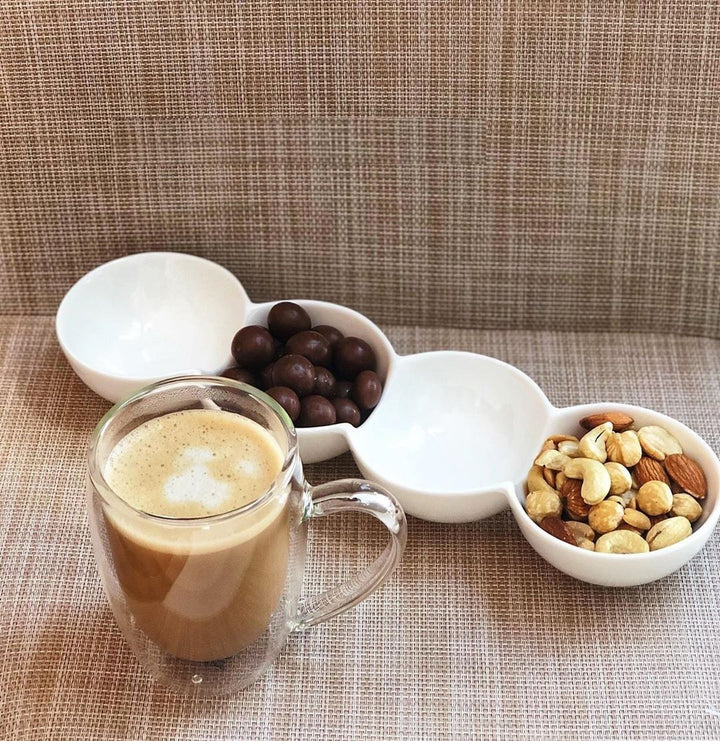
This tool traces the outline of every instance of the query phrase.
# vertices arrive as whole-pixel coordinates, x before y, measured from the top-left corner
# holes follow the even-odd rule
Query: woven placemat
[[[245,691],[227,699],[206,701],[179,699],[153,683],[137,665],[114,623],[94,567],[84,509],[86,442],[91,429],[108,405],[86,389],[68,368],[54,340],[50,318],[0,318],[0,375],[4,380],[0,411],[0,667],[0,737],[11,739],[302,739],[415,738],[606,739],[708,739],[720,736],[720,583],[718,535],[686,568],[655,584],[620,591],[590,586],[559,573],[533,553],[508,513],[467,525],[438,525],[410,518],[408,548],[401,568],[386,586],[356,609],[291,639],[269,674]],[[387,327],[390,338],[401,352],[449,347],[483,352],[513,363],[533,376],[556,405],[604,399],[642,404],[670,414],[696,429],[718,451],[720,445],[716,416],[720,393],[720,349],[714,340],[641,335],[472,331]],[[312,525],[306,587],[309,594],[335,583],[366,562],[383,545],[382,529],[357,515],[320,520]],[[312,483],[357,473],[349,454],[306,470]]]

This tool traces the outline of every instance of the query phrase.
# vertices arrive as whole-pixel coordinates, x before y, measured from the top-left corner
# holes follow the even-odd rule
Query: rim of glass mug
[[[180,526],[196,526],[200,523],[219,522],[252,512],[261,507],[279,490],[288,485],[292,476],[298,447],[297,434],[293,423],[282,407],[271,397],[258,389],[238,381],[222,377],[210,376],[187,375],[168,378],[148,385],[128,396],[111,407],[97,424],[92,434],[88,451],[88,469],[91,482],[109,505],[124,508],[149,521],[167,522]],[[198,517],[176,517],[149,513],[132,505],[117,494],[107,482],[98,460],[98,445],[108,427],[119,413],[141,399],[145,399],[157,391],[166,391],[174,386],[201,385],[207,382],[240,390],[267,406],[281,421],[288,440],[288,447],[281,470],[265,492],[253,501],[240,507],[220,513]]]

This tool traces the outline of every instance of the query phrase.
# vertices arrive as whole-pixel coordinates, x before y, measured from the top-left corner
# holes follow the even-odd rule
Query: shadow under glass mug
[[[188,376],[165,380],[146,387],[111,409],[94,430],[89,451],[88,517],[99,573],[119,627],[141,664],[157,681],[183,694],[212,696],[227,695],[252,683],[270,667],[291,632],[325,621],[362,601],[387,580],[401,560],[406,540],[406,523],[402,508],[390,493],[371,482],[350,478],[312,487],[304,479],[293,425],[284,410],[269,396],[245,384],[218,377]],[[108,484],[103,471],[113,447],[133,429],[154,418],[189,409],[213,409],[242,415],[261,425],[278,442],[285,461],[270,488],[253,502],[226,513],[185,519],[149,514],[126,503]],[[359,511],[379,519],[389,531],[389,544],[373,563],[346,582],[312,598],[301,601],[308,520],[338,512]]]

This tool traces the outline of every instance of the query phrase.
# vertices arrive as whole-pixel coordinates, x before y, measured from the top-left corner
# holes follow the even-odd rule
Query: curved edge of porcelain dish
[[[359,428],[350,430],[348,437],[353,454],[362,474],[393,491],[407,513],[432,521],[455,523],[482,519],[510,507],[524,537],[543,559],[576,579],[604,586],[633,586],[655,581],[679,569],[703,548],[719,520],[720,460],[703,439],[687,426],[659,412],[637,406],[610,402],[574,406],[560,409],[553,407],[537,384],[517,368],[487,356],[458,352],[432,352],[398,357],[386,387],[387,401]],[[708,493],[703,502],[703,514],[689,538],[663,549],[640,554],[609,554],[586,551],[555,538],[532,521],[524,509],[526,477],[547,436],[554,434],[584,434],[578,420],[594,412],[623,411],[632,416],[637,426],[661,425],[678,439],[687,455],[698,461],[707,478]]]
[[[130,255],[98,266],[77,281],[68,291],[59,306],[56,318],[56,332],[59,343],[70,364],[83,382],[99,395],[114,403],[142,387],[165,377],[187,374],[215,374],[221,372],[231,363],[230,344],[235,332],[244,324],[249,300],[242,285],[232,273],[216,263],[193,255],[171,252],[150,252]]]
[[[524,468],[528,454],[541,434],[552,409],[544,394],[534,381],[515,367],[494,358],[474,353],[455,351],[437,351],[397,357],[383,394],[383,400],[364,424],[348,432],[350,446],[358,466],[364,475],[390,488],[400,500],[407,513],[428,520],[442,522],[468,522],[493,515],[507,507],[504,484]]]

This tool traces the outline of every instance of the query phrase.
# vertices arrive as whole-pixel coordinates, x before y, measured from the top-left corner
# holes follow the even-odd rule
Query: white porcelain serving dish
[[[363,314],[332,303],[292,299],[306,309],[314,324],[333,324],[345,334],[362,337],[374,348],[385,387],[379,405],[358,429],[346,424],[298,429],[301,457],[307,463],[328,459],[350,449],[362,474],[393,491],[408,514],[438,522],[467,522],[491,516],[509,507],[525,537],[540,555],[562,571],[584,581],[611,586],[635,585],[653,581],[675,571],[700,550],[714,529],[719,515],[720,461],[699,435],[675,420],[648,409],[609,402],[556,409],[535,382],[519,370],[494,358],[472,353],[448,351],[399,356],[381,330]],[[163,377],[192,373],[216,374],[233,364],[229,350],[233,334],[245,324],[264,324],[274,302],[259,304],[251,302],[240,282],[225,269],[210,261],[178,253],[145,253],[116,260],[96,268],[72,287],[58,309],[57,330],[59,342],[73,368],[89,387],[111,402]],[[523,508],[525,477],[548,434],[581,432],[577,422],[592,411],[624,410],[640,424],[664,425],[704,469],[709,485],[702,518],[691,537],[673,546],[652,553],[632,555],[601,554],[582,550],[554,538],[530,520]]]

